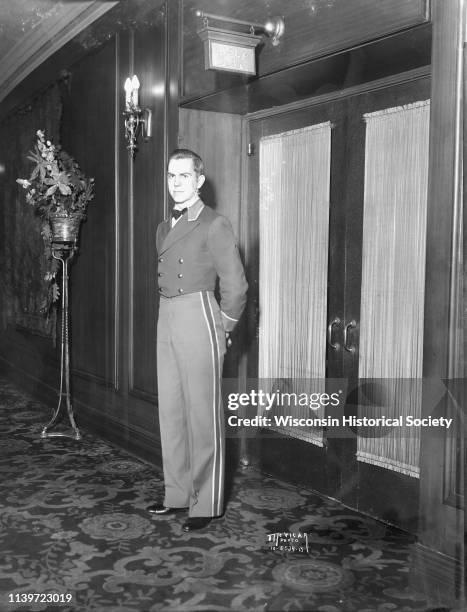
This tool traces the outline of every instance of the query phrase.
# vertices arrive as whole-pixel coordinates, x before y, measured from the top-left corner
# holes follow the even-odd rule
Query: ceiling
[[[4,99],[24,78],[52,54],[118,3],[112,0],[0,0],[0,101]]]

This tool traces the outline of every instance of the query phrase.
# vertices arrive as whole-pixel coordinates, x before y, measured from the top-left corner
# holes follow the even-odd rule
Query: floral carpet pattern
[[[410,543],[408,535],[362,516],[306,490],[264,476],[250,468],[235,474],[225,516],[212,522],[209,529],[189,534],[182,532],[183,514],[151,517],[145,508],[163,495],[163,481],[159,470],[85,431],[81,441],[65,438],[40,439],[41,426],[49,420],[52,410],[23,393],[5,380],[0,378],[0,468],[2,476],[0,500],[0,610],[86,612],[225,611],[304,610],[312,612],[409,612],[433,610],[423,596],[408,587]],[[46,599],[21,603],[25,594],[48,594],[51,604]]]

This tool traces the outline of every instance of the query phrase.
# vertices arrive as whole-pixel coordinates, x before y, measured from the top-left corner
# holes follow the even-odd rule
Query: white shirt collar
[[[199,197],[197,193],[193,196],[188,201],[181,203],[179,203],[174,205],[174,209],[176,209],[181,210],[185,208],[189,208],[195,204],[198,201]]]
[[[176,205],[173,207],[181,211],[183,208],[187,208],[187,221],[193,221],[197,220],[201,212],[204,207],[204,204],[198,195],[195,200],[189,204],[186,202],[181,205]],[[171,227],[173,228],[175,224],[179,221],[180,217],[177,219],[171,217]]]

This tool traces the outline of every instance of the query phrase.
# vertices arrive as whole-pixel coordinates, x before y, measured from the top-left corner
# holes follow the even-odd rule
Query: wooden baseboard
[[[74,400],[80,411],[79,421],[80,425],[88,428],[93,433],[101,436],[105,439],[137,457],[146,461],[153,465],[162,466],[162,459],[160,441],[158,437],[139,428],[131,425],[111,416],[107,413],[104,415],[91,406],[86,405],[78,400]]]
[[[57,388],[40,378],[35,376],[27,370],[18,366],[17,364],[3,356],[0,355],[0,373],[17,385],[21,390],[27,392],[37,399],[45,403],[53,403],[57,401],[59,392],[58,387],[59,381],[57,377]],[[53,367],[48,368],[53,371]]]
[[[74,397],[72,402],[76,408],[78,427],[83,427],[136,456],[154,465],[162,466],[160,441],[157,436],[130,424],[126,423],[106,412],[104,413]],[[0,372],[23,390],[44,403],[54,408],[58,400],[58,389],[30,373],[4,357],[0,355]]]
[[[464,571],[461,554],[461,543],[459,540],[459,559],[449,556],[427,547],[417,542],[412,549],[412,559],[410,579],[411,586],[416,590],[424,594],[433,605],[441,607],[453,607],[460,610],[465,602],[464,583]]]

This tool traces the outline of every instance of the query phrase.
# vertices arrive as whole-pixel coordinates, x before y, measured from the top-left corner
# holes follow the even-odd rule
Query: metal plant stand
[[[81,440],[81,435],[75,423],[72,406],[70,390],[70,349],[68,299],[69,278],[68,273],[68,267],[74,256],[77,250],[76,243],[66,243],[60,244],[54,243],[52,246],[52,256],[61,262],[62,266],[61,335],[60,387],[58,404],[50,421],[42,430],[41,438],[60,437],[69,437],[77,440]],[[71,426],[71,432],[61,431],[48,431],[55,427],[61,420],[64,415],[65,405],[69,423]]]

